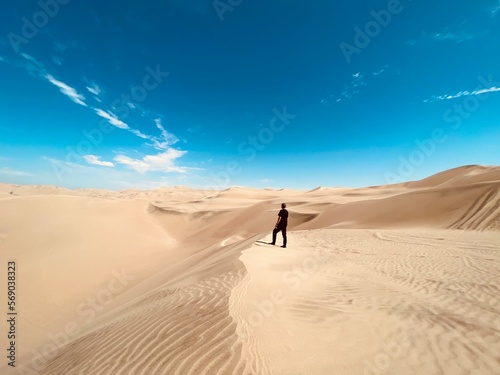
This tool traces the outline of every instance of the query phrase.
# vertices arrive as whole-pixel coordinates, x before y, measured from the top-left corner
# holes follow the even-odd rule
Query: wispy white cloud
[[[86,88],[89,92],[96,96],[98,96],[102,93],[102,89],[94,82],[91,82]]]
[[[60,92],[67,96],[68,97],[74,102],[83,106],[88,106],[85,102],[85,97],[77,92],[74,88],[61,81],[58,80],[51,75],[50,74],[46,74],[44,78],[54,85],[59,88]]]
[[[340,93],[343,98],[350,99],[355,95],[360,93],[360,88],[363,87],[367,86],[366,81],[365,83],[364,75],[359,72],[357,73],[352,75],[352,79],[350,83],[349,84],[344,86],[344,90]]]
[[[466,30],[454,31],[450,30],[447,26],[443,31],[430,33],[424,31],[418,38],[407,41],[407,45],[408,44],[412,46],[428,44],[432,42],[447,42],[460,43],[474,39],[478,35],[465,31]]]
[[[130,129],[130,127],[116,116],[116,115],[111,112],[108,112],[98,108],[94,109],[97,115],[109,121],[110,124],[119,128],[124,129]]]
[[[94,108],[95,112],[101,117],[109,121],[110,124],[117,127],[122,129],[127,130],[139,138],[147,140],[151,142],[146,144],[159,150],[168,150],[170,146],[178,142],[178,138],[174,135],[166,130],[161,123],[161,119],[157,118],[154,121],[156,126],[160,131],[160,136],[149,135],[137,129],[132,128],[111,111],[106,111],[102,109],[98,108]],[[131,106],[132,110],[135,107]],[[87,89],[91,88],[90,85]],[[129,103],[132,105],[134,103]]]
[[[187,152],[171,148],[166,151],[155,155],[147,155],[140,159],[135,159],[122,154],[116,156],[114,159],[117,163],[123,164],[135,170],[140,173],[143,173],[151,171],[186,173],[187,168],[174,165],[175,160],[184,155]]]
[[[55,41],[53,44],[53,47],[54,51],[59,52],[64,52],[68,49],[68,45],[59,41]]]
[[[342,89],[339,94],[332,94],[325,98],[321,99],[320,103],[329,106],[334,101],[338,103],[344,100],[348,100],[352,99],[356,95],[360,94],[363,88],[368,86],[368,83],[376,78],[381,78],[384,74],[389,68],[389,65],[385,64],[381,69],[371,72],[366,75],[361,72],[357,72],[351,75],[350,80],[347,84],[344,84]]]
[[[379,76],[383,74],[388,68],[389,67],[386,63],[383,68],[377,71],[372,72],[371,75],[374,76]]]
[[[158,137],[154,137],[151,139],[153,142],[153,146],[157,149],[161,150],[165,150],[167,149],[172,145],[178,142],[178,138],[174,135],[170,133],[164,128],[162,124],[161,119],[158,118],[154,120],[157,128],[160,130],[160,136]]]
[[[443,100],[449,100],[459,98],[465,96],[470,96],[481,95],[490,93],[495,92],[500,92],[500,87],[497,87],[493,86],[493,87],[481,89],[477,89],[472,91],[465,90],[467,91],[461,91],[455,94],[447,95],[433,96],[429,99],[424,100],[424,102],[433,102]]]
[[[15,170],[8,167],[0,167],[0,175],[15,176],[33,176],[33,174],[32,173],[24,172],[26,171]]]
[[[20,62],[14,62],[14,65],[19,66],[27,70],[28,73],[36,77],[45,79],[44,76],[47,75],[47,71],[44,65],[32,56],[26,53],[20,53],[24,60]]]
[[[159,141],[159,138],[154,136],[148,135],[140,131],[141,130],[131,128],[128,124],[118,118],[114,113],[97,108],[94,108],[95,112],[101,117],[107,120],[112,125],[130,132],[136,136],[142,139],[148,140],[154,142],[155,148],[162,149],[167,149],[168,147],[159,148],[155,145],[163,145],[163,143]]]
[[[143,139],[149,139],[152,137],[148,135],[147,135],[136,129],[130,129],[130,132],[135,135]]]
[[[132,188],[151,189],[171,184],[170,176],[163,174],[152,174],[153,181],[148,179],[143,175],[135,172],[137,171],[120,168],[103,168],[99,166],[83,164],[75,164],[62,160],[44,156],[41,158],[48,162],[51,166],[53,173],[48,177],[53,180],[48,180],[48,183],[72,188],[77,187],[84,187],[95,188],[99,187],[115,189]]]
[[[48,72],[44,65],[34,57],[25,53],[21,53],[22,62],[14,62],[15,65],[25,68],[28,72],[34,76],[45,80],[58,88],[60,92],[78,104],[87,107],[92,110],[100,117],[106,120],[112,125],[118,128],[125,130],[146,141],[146,146],[152,147],[162,152],[155,155],[147,155],[140,159],[134,159],[124,155],[118,155],[116,161],[142,173],[149,171],[178,172],[183,173],[189,168],[177,167],[173,161],[187,152],[170,148],[180,140],[175,135],[166,130],[160,119],[161,115],[155,115],[141,107],[134,102],[125,103],[133,110],[138,112],[143,117],[154,118],[154,123],[159,131],[159,135],[150,135],[145,133],[138,129],[133,128],[127,123],[125,118],[120,118],[111,110],[88,105],[86,97],[80,93],[75,88],[60,80]],[[93,95],[93,99],[101,102],[101,96],[104,91],[101,87],[94,82],[83,77],[86,90]],[[102,166],[115,166],[110,162],[102,161],[94,155],[87,155],[85,159],[87,163]],[[57,42],[54,45],[54,50],[58,52],[63,52],[68,46],[61,43]]]
[[[60,92],[69,98],[74,102],[78,104],[86,107],[88,106],[85,101],[86,100],[85,96],[81,94],[73,87],[62,81],[57,79],[51,74],[47,70],[44,65],[34,57],[26,53],[21,53],[21,56],[24,60],[21,62],[13,62],[14,65],[19,66],[27,70],[30,74],[34,76],[45,80],[52,84],[58,88]],[[62,62],[55,56],[53,56],[53,60],[58,66]]]
[[[59,66],[63,65],[62,64],[62,59],[57,56],[53,55],[55,56],[52,56],[52,59],[53,63]]]
[[[34,57],[26,53],[21,53],[20,56],[24,59],[21,61],[15,61],[11,63],[14,65],[26,69],[29,74],[47,81],[57,87],[61,93],[70,98],[73,102],[86,107],[85,99],[87,99],[74,88],[64,82],[57,79],[51,74],[47,70],[44,65]],[[61,61],[55,56],[53,56],[53,62],[60,66]]]
[[[25,68],[34,75],[46,80],[52,84],[59,88],[60,92],[71,99],[74,102],[83,106],[88,107],[85,96],[79,93],[76,89],[65,83],[57,79],[52,75],[48,73],[44,65],[31,55],[23,53],[22,56],[25,61],[21,66]],[[99,116],[107,120],[112,125],[122,129],[127,130],[139,137],[153,142],[153,146],[158,149],[166,149],[171,143],[166,142],[167,139],[171,140],[174,136],[165,131],[165,129],[159,128],[161,132],[160,137],[156,137],[145,134],[139,130],[132,128],[112,112],[99,108],[90,107]],[[86,89],[95,96],[96,101],[101,101],[99,96],[104,90],[94,82],[87,82]],[[58,48],[62,48],[61,44]]]
[[[450,41],[458,43],[473,39],[474,37],[475,36],[471,34],[466,32],[457,32],[459,33],[452,32],[448,30],[445,30],[445,31],[437,33],[431,34],[431,38],[436,41]]]
[[[500,1],[498,1],[498,2],[493,8],[490,13],[492,17],[496,16],[496,14],[500,12]]]
[[[366,85],[364,80],[364,76],[361,72],[357,72],[351,76],[351,81],[347,84],[345,84],[341,92],[339,97],[334,101],[339,102],[345,99],[352,99],[353,96],[360,93],[359,88]],[[330,105],[331,100],[334,99],[334,95],[329,95],[329,98],[324,98],[319,102],[324,105]]]
[[[110,167],[114,167],[114,164],[111,162],[105,161],[101,161],[99,156],[93,155],[84,155],[83,157],[87,163],[95,165]]]

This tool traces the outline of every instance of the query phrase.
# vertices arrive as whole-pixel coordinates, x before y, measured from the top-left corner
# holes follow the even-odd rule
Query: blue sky
[[[237,0],[96,1],[70,0],[4,0],[0,17],[0,181],[21,184],[50,184],[72,188],[91,187],[118,189],[185,185],[198,188],[224,188],[235,185],[258,187],[310,189],[319,186],[367,186],[418,179],[443,170],[466,164],[500,165],[500,0],[384,1],[291,0],[259,1]]]

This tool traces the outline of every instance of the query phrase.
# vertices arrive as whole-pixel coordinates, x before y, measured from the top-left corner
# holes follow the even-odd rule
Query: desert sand
[[[0,363],[0,374],[106,374],[121,375],[324,374],[349,375],[414,374],[485,375],[500,374],[500,167],[464,166],[435,175],[420,181],[355,189],[319,187],[310,191],[259,189],[235,187],[221,191],[168,187],[149,191],[137,190],[111,191],[92,189],[71,190],[50,186],[22,186],[0,183],[0,302],[3,313],[7,304],[5,271],[9,259],[17,263],[17,368],[8,368],[4,354]],[[286,202],[290,213],[287,249],[268,245],[281,202]],[[2,353],[6,353],[7,314],[1,316]]]

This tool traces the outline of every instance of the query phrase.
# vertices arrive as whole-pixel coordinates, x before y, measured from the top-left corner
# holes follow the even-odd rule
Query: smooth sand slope
[[[8,258],[18,261],[18,367],[14,370],[0,362],[0,374],[254,374],[500,374],[500,167],[466,166],[410,183],[355,189],[321,187],[308,191],[232,188],[222,191],[203,191],[180,187],[143,191],[71,190],[47,186],[19,186],[0,183],[0,261],[5,267]],[[288,249],[267,245],[279,206],[285,200],[290,212]],[[6,293],[0,293],[0,305],[7,306]],[[6,320],[1,318],[0,332],[7,332]],[[5,277],[0,280],[0,290],[6,290]]]

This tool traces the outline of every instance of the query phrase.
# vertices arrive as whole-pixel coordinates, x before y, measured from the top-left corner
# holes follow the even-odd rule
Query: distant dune
[[[499,374],[500,365],[500,167],[472,166],[451,169],[419,181],[356,189],[319,187],[309,191],[258,189],[234,187],[221,191],[192,189],[180,186],[146,190],[65,189],[54,186],[25,186],[0,183],[0,241],[2,268],[12,259],[18,263],[18,371],[0,366],[0,374],[179,374],[344,374],[348,375],[415,374]],[[286,202],[290,214],[288,230],[289,246],[285,249],[267,245],[281,202]],[[1,292],[0,305],[7,306],[6,293]],[[7,332],[6,318],[1,320],[0,332]],[[7,290],[5,276],[0,281],[0,290]]]

